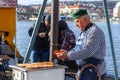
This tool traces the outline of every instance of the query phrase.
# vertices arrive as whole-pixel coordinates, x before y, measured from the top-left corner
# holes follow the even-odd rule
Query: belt
[[[88,58],[84,60],[83,61],[79,66],[78,64],[78,69],[79,69],[86,64],[92,64],[96,66],[99,64],[101,64],[104,60],[97,59],[93,57],[89,57],[91,58]]]

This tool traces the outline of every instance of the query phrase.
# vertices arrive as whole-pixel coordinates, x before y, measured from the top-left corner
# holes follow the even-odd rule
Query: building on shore
[[[113,9],[113,17],[116,18],[120,18],[120,2],[117,2],[117,3]]]

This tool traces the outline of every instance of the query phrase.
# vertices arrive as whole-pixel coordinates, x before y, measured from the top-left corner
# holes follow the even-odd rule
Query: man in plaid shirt
[[[60,45],[60,49],[65,49],[69,51],[70,50],[75,47],[75,43],[76,41],[74,33],[72,30],[70,30],[67,24],[64,20],[60,20],[58,26],[59,24],[59,29],[58,33],[59,31],[58,36],[59,36],[58,39],[58,44]]]
[[[58,24],[58,28],[59,26],[58,31],[59,29],[58,34],[58,45],[59,43],[58,49],[61,50],[59,49],[64,49],[68,51],[74,48],[75,47],[76,39],[73,31],[70,29],[69,28],[67,24],[64,20],[60,20]],[[64,61],[63,61],[59,59],[57,60],[59,60],[58,63],[59,64],[64,65],[69,67],[69,69],[77,70],[77,66],[75,60],[67,60],[67,59]]]

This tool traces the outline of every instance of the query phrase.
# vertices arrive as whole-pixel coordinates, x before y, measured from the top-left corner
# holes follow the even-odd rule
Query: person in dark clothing
[[[75,46],[76,39],[74,33],[68,26],[66,22],[67,21],[61,20],[60,20],[58,24],[58,41],[59,47],[58,45],[58,50],[62,49],[66,49],[68,51],[74,48]],[[60,59],[58,59],[58,64],[59,64],[63,65],[68,66],[69,69],[77,70],[77,66],[75,60],[67,60],[67,59],[64,61],[63,61]]]
[[[76,41],[74,33],[71,29],[70,30],[67,24],[64,20],[60,20],[58,24],[58,31],[59,29],[58,34],[58,44],[60,45],[60,49],[65,49],[69,51],[70,50],[75,47],[75,41]]]
[[[51,14],[50,14],[46,15],[46,16],[44,20],[46,27],[50,30],[51,24]],[[50,38],[50,34],[51,34],[49,30],[48,36],[49,35]],[[49,40],[50,40],[50,39],[49,38]]]
[[[51,14],[47,14],[49,15],[46,15],[45,20],[44,18],[45,24],[46,26],[50,28],[51,24]]]
[[[48,38],[49,38],[48,34],[49,32],[49,28],[47,28],[44,22],[41,22],[40,25],[36,39],[33,47],[32,53],[32,57],[31,61],[34,62],[38,62],[49,61],[49,42]],[[31,37],[34,27],[34,26],[30,28],[28,32]]]

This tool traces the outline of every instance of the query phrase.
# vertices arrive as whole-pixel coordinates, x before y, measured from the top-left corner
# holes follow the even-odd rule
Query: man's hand
[[[56,56],[61,59],[63,60],[67,59],[67,50],[61,49],[57,54],[56,52]]]
[[[45,32],[41,32],[40,34],[39,32],[39,37],[44,38],[45,36]]]

